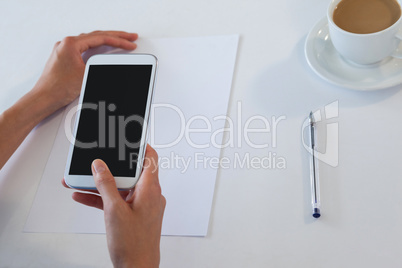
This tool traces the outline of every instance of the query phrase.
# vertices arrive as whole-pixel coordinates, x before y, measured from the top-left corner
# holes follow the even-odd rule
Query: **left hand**
[[[132,43],[139,37],[136,33],[130,33],[119,31],[95,31],[88,34],[82,34],[78,36],[65,37],[62,41],[57,42],[40,78],[32,91],[39,94],[39,96],[43,96],[44,100],[53,104],[49,108],[49,114],[66,105],[73,101],[79,95],[85,68],[85,64],[82,58],[82,53],[91,48],[97,47],[102,45],[106,45],[127,50],[132,50],[136,48],[136,44]]]

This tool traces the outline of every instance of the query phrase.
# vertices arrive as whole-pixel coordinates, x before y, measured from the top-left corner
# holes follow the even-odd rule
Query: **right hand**
[[[160,241],[162,222],[166,201],[161,192],[158,176],[158,157],[156,152],[152,147],[148,145],[146,151],[143,170],[140,178],[134,189],[127,194],[121,193],[117,190],[115,180],[107,166],[102,160],[96,159],[92,164],[92,171],[97,189],[101,196],[85,193],[76,192],[72,195],[74,200],[83,204],[104,210],[105,221],[108,246],[111,259],[115,267],[158,267],[160,260]]]

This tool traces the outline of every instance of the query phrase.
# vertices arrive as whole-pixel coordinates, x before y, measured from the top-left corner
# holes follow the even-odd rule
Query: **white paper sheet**
[[[222,134],[226,121],[221,118],[226,115],[227,111],[239,36],[235,35],[188,38],[143,39],[137,41],[138,47],[135,53],[150,53],[157,56],[159,65],[154,102],[153,133],[150,137],[150,142],[158,152],[160,160],[160,181],[163,193],[167,200],[162,230],[162,235],[205,236],[207,232],[218,166],[214,161],[219,160],[220,148],[213,143],[222,144]],[[69,145],[65,132],[63,117],[28,219],[24,231],[29,232],[94,233],[105,233],[102,211],[75,203],[71,198],[72,190],[63,188],[60,181],[63,176]],[[192,129],[207,129],[205,133],[192,133]],[[167,146],[170,142],[175,145]]]

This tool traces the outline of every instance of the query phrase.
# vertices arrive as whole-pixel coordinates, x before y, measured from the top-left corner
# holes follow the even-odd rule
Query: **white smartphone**
[[[91,168],[92,161],[96,159],[102,159],[108,166],[115,179],[117,186],[120,190],[133,188],[138,180],[141,173],[147,141],[146,141],[149,116],[156,76],[157,60],[155,56],[148,54],[103,54],[93,56],[87,61],[74,127],[74,135],[70,147],[64,176],[66,184],[72,188],[83,189],[96,189],[92,175]]]

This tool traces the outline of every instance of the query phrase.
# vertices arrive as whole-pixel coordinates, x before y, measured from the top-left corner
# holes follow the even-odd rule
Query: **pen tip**
[[[315,218],[319,218],[321,216],[320,211],[320,209],[318,208],[314,208],[312,216]]]

